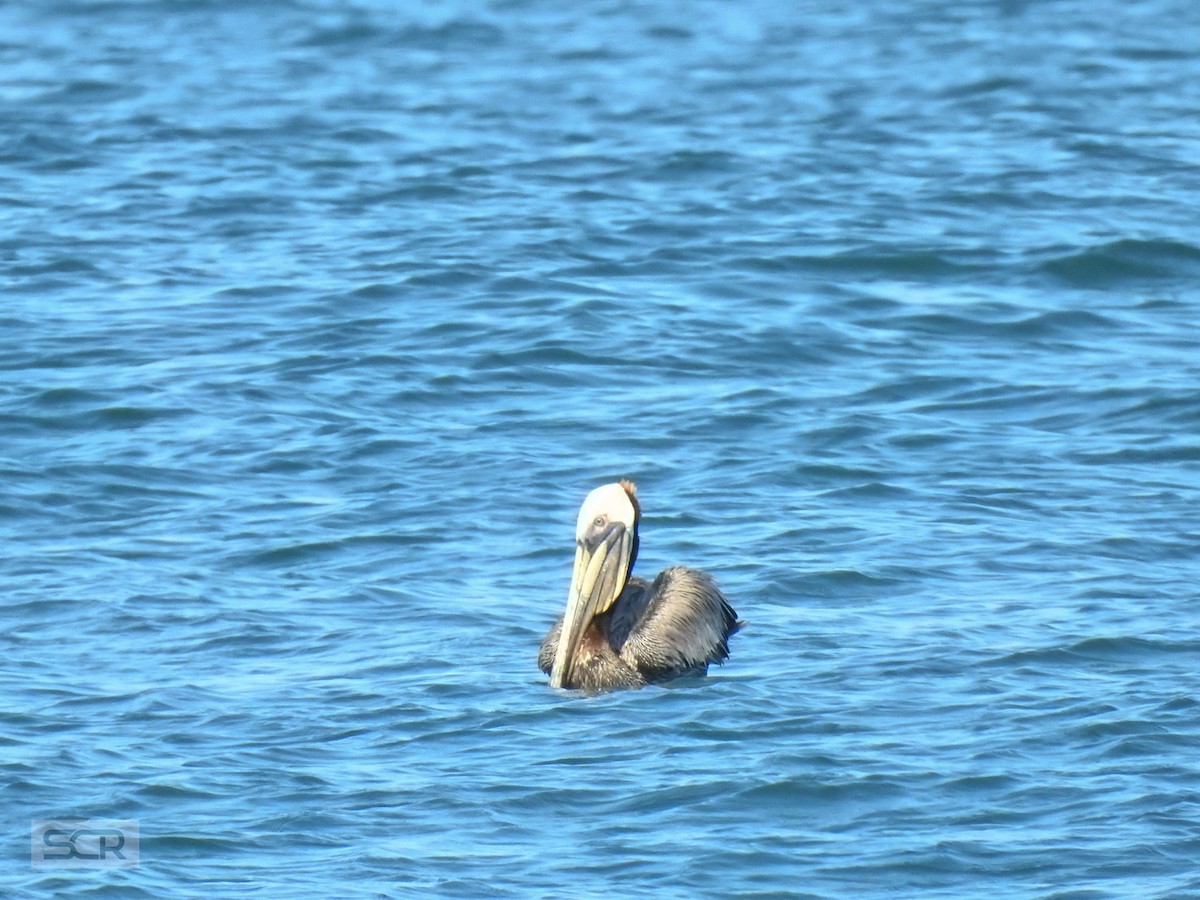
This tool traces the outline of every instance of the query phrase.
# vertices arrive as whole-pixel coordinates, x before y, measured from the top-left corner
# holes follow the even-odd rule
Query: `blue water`
[[[432,2],[43,2],[0,6],[0,810],[4,898],[813,897],[1200,897],[1200,167],[1200,25],[1193,0],[796,3],[495,0]],[[678,562],[711,570],[747,624],[710,678],[586,699],[550,690],[535,664],[539,639],[565,604],[576,510],[588,489],[621,476],[636,479],[645,510],[639,573]],[[69,871],[29,867],[29,821],[49,817],[137,819],[143,836],[137,869]]]

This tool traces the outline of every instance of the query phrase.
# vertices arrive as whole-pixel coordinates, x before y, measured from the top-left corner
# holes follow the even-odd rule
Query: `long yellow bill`
[[[624,588],[631,563],[632,535],[623,525],[619,523],[613,525],[592,548],[583,541],[577,541],[574,569],[565,615],[550,678],[551,686],[557,688],[569,687],[576,653],[588,626],[594,617],[608,611]]]

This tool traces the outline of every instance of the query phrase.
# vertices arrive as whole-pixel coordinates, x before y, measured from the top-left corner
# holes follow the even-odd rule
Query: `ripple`
[[[1089,287],[1098,287],[1118,282],[1135,281],[1141,279],[1160,279],[1195,278],[1200,272],[1200,247],[1168,240],[1144,240],[1122,239],[1060,256],[1043,264],[1044,270],[1068,282]]]

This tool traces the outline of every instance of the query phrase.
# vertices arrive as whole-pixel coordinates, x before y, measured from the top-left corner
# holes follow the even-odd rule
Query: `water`
[[[1197,627],[1200,477],[1200,168],[1200,52],[1191,2],[606,3],[137,2],[11,4],[0,9],[0,428],[2,894],[7,897],[834,897],[1183,897],[1200,895],[1200,631]],[[588,699],[552,692],[534,665],[538,641],[565,601],[577,505],[592,486],[624,475],[638,480],[645,511],[639,572],[681,562],[713,571],[748,625],[709,679]],[[137,819],[143,836],[136,870],[30,869],[28,822],[51,816]]]

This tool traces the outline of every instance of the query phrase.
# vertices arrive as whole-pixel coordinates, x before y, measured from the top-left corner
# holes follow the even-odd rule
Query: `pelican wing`
[[[645,612],[631,628],[620,650],[620,657],[651,682],[689,673],[703,673],[710,663],[720,663],[728,657],[728,639],[740,627],[736,614],[710,576],[700,571],[682,567],[671,567],[661,572],[650,587],[645,601]]]
[[[554,660],[558,645],[565,616],[560,616],[545,637],[540,647],[538,661],[539,667],[545,674],[549,675],[552,669]]]

